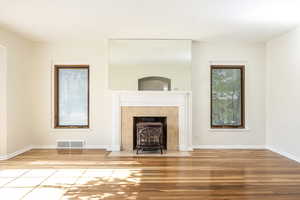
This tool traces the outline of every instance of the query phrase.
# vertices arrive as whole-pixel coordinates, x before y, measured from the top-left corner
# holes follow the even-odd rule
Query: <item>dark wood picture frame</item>
[[[89,128],[90,126],[90,81],[90,74],[89,65],[55,65],[54,68],[54,128],[68,128],[66,129],[73,128]],[[87,69],[88,75],[88,80],[87,78],[88,83],[87,102],[88,109],[87,113],[88,123],[87,125],[60,125],[59,120],[59,70],[61,69]]]
[[[210,124],[212,129],[230,129],[234,128],[239,129],[244,129],[245,127],[245,84],[245,66],[243,65],[211,65],[210,70],[210,122],[211,120]],[[213,125],[213,121],[212,110],[213,106],[212,99],[212,80],[213,70],[216,69],[239,69],[241,73],[241,124],[237,126],[233,125],[229,125],[219,126]]]

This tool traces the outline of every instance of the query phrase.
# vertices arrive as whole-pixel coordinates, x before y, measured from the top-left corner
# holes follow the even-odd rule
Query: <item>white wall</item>
[[[33,71],[34,81],[33,88],[35,92],[34,113],[34,145],[48,147],[55,146],[55,141],[61,139],[85,139],[88,147],[105,147],[111,145],[112,121],[112,98],[110,93],[107,89],[108,68],[107,64],[108,44],[106,40],[91,44],[87,43],[49,45],[51,44],[42,44],[35,46],[36,58],[35,68]],[[194,145],[264,145],[265,141],[265,98],[264,94],[265,76],[265,47],[261,44],[210,44],[194,42],[193,47],[192,79],[193,89],[193,137]],[[247,62],[246,71],[246,125],[251,130],[240,132],[210,132],[209,129],[210,82],[209,61],[240,61]],[[51,87],[52,83],[51,70],[54,64],[89,64],[91,77],[91,121],[92,125],[91,130],[54,130],[51,125],[52,100]]]
[[[6,48],[7,64],[6,98],[1,98],[7,101],[7,131],[1,132],[1,153],[11,153],[32,144],[37,146],[54,147],[57,139],[82,139],[86,141],[88,147],[103,148],[107,147],[111,144],[112,118],[112,97],[108,87],[108,44],[106,39],[100,40],[96,43],[54,44],[34,44],[10,32],[0,31],[0,43]],[[208,43],[194,42],[192,46],[192,80],[193,102],[193,145],[264,145],[265,139],[265,46],[261,44]],[[91,128],[87,130],[57,130],[52,128],[53,113],[53,89],[52,72],[54,64],[89,64],[91,75]],[[246,64],[246,125],[249,130],[241,131],[214,132],[209,130],[210,118],[210,62],[221,64]]]
[[[300,159],[300,143],[299,145],[300,137],[300,123],[298,122],[300,110],[300,86],[299,82],[300,78],[300,28],[272,40],[267,43],[267,121],[266,125],[267,129],[267,145],[277,151],[289,154]]]
[[[7,68],[6,67],[6,51],[5,47],[1,46],[0,47],[0,157],[6,155],[7,147],[6,148],[7,140],[7,114],[6,109],[7,111],[6,98],[7,93],[6,75],[7,75],[6,72]]]
[[[0,103],[1,113],[0,117],[2,125],[0,131],[0,155],[17,151],[31,144],[46,146],[54,146],[57,139],[85,139],[89,147],[105,147],[111,144],[111,131],[112,115],[111,110],[112,100],[111,95],[107,88],[108,69],[107,65],[108,57],[108,47],[107,40],[101,40],[96,43],[59,44],[55,45],[45,44],[34,44],[11,32],[0,30],[0,43],[4,48],[0,48],[0,84],[1,94]],[[296,121],[299,111],[300,96],[298,92],[300,88],[298,82],[300,75],[298,67],[300,59],[299,55],[300,49],[300,28],[275,39],[267,43],[267,47],[263,44],[208,43],[193,42],[192,51],[193,131],[193,139],[194,145],[262,145],[266,144],[277,150],[285,152],[296,157],[300,157],[299,141],[300,137],[297,131],[300,125]],[[89,64],[91,68],[91,130],[52,130],[52,82],[51,71],[54,64]],[[246,64],[246,125],[249,130],[245,131],[228,131],[217,132],[209,130],[210,118],[210,70],[209,66],[211,63],[224,64]],[[6,103],[7,116],[3,111]],[[3,60],[6,56],[6,68]],[[265,59],[267,63],[267,70],[265,66]]]
[[[35,103],[33,108],[34,112],[33,121],[35,122],[34,127],[34,139],[33,144],[38,146],[49,147],[55,147],[56,143],[55,140],[66,139],[81,139],[85,140],[88,147],[105,147],[111,144],[111,137],[112,111],[111,95],[107,88],[108,78],[107,63],[108,59],[107,58],[107,41],[103,40],[92,44],[87,43],[81,44],[80,43],[74,44],[54,45],[40,44],[35,47],[36,55],[35,60],[34,79]],[[51,75],[54,64],[90,64],[90,102],[91,124],[90,130],[68,130],[64,129],[56,130],[52,128],[52,124],[53,117],[52,113],[53,107],[52,103],[53,98],[51,90],[52,84],[53,84]]]
[[[265,44],[245,44],[223,43],[214,44],[195,42],[193,44],[192,58],[192,81],[193,103],[193,139],[194,145],[265,145]],[[246,131],[232,131],[218,132],[209,130],[210,126],[210,63],[217,64],[245,64],[245,109],[246,127],[250,130]]]
[[[0,30],[0,44],[6,48],[6,100],[7,104],[6,108],[7,112],[6,120],[6,147],[4,147],[7,155],[21,149],[31,144],[32,121],[31,114],[32,113],[31,109],[34,102],[31,95],[31,74],[33,66],[32,57],[33,59],[33,46],[31,42],[11,32]]]
[[[172,65],[168,66],[164,65],[165,66],[150,66],[142,68],[141,66],[132,66],[127,68],[117,67],[119,68],[110,69],[110,77],[114,77],[114,81],[110,81],[110,88],[117,90],[138,90],[138,79],[150,76],[158,76],[165,77],[171,79],[171,90],[191,91],[191,67],[182,67],[182,65]]]
[[[171,79],[171,89],[174,90],[174,89],[187,91],[191,91],[191,40],[109,40],[109,88],[115,90],[138,90],[138,79],[150,76],[159,76]]]

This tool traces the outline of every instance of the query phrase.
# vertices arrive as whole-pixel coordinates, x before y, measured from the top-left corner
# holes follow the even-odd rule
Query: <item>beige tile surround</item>
[[[121,151],[133,151],[133,118],[140,116],[148,116],[167,117],[167,150],[178,150],[179,141],[178,118],[178,107],[174,106],[122,106],[121,109]]]

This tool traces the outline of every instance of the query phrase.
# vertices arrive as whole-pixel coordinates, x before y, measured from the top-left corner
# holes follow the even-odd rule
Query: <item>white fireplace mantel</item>
[[[117,91],[113,92],[112,121],[112,138],[111,151],[120,151],[121,145],[121,107],[124,106],[177,106],[179,109],[178,123],[179,131],[179,151],[193,151],[192,142],[192,93],[189,91]]]

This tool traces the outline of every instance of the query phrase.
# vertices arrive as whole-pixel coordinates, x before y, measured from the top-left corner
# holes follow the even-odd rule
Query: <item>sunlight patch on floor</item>
[[[70,198],[83,199],[102,199],[115,196],[119,198],[128,197],[126,189],[129,185],[134,186],[138,186],[140,182],[141,169],[102,169],[91,168],[87,169],[16,169],[0,170],[0,189],[1,199],[5,197],[5,199],[14,200],[24,199],[33,200],[45,199],[45,194],[48,199],[66,199]],[[111,193],[100,192],[102,187],[111,188]],[[135,194],[131,194],[129,197],[134,198]]]
[[[35,189],[24,197],[24,200],[32,200],[53,199],[53,200],[60,199],[66,191],[66,190],[59,188],[37,188]]]

